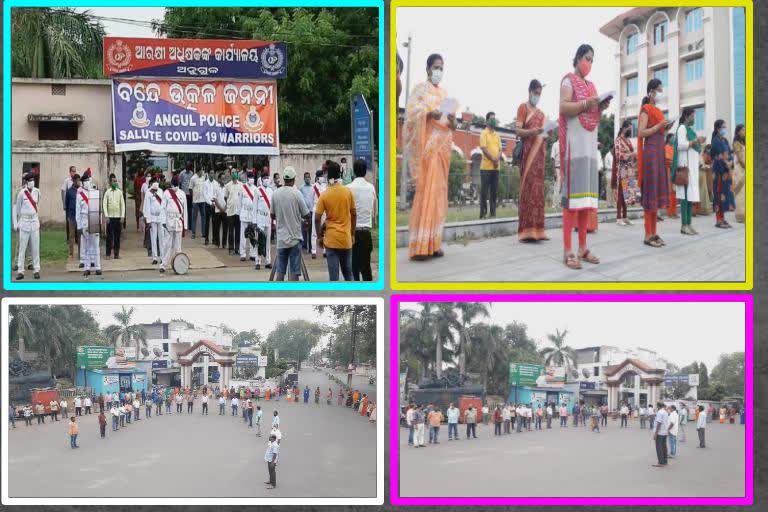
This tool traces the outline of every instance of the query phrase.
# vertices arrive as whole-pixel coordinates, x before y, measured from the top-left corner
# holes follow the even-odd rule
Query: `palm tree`
[[[434,327],[435,359],[435,374],[438,379],[442,377],[442,368],[444,360],[444,352],[452,353],[451,348],[455,340],[454,332],[460,332],[461,326],[456,314],[455,303],[451,302],[440,302],[434,304],[434,311],[432,318]]]
[[[555,334],[547,334],[547,339],[553,346],[542,349],[541,354],[544,359],[546,365],[563,366],[568,369],[575,364],[576,358],[576,354],[573,348],[565,345],[565,339],[568,332],[566,328],[562,332],[557,329]]]
[[[469,333],[469,337],[471,341],[469,345],[469,355],[473,362],[479,366],[481,378],[481,383],[487,391],[491,374],[499,371],[503,374],[509,361],[509,347],[504,338],[504,329],[500,326],[483,323],[479,323],[471,327]]]
[[[56,306],[26,305],[20,305],[11,310],[12,317],[9,326],[9,339],[18,340],[19,344],[27,344],[45,357],[48,375],[53,376],[54,360],[63,353],[69,340],[65,328],[66,324],[55,311]]]
[[[431,322],[432,312],[432,303],[427,303],[420,311],[405,309],[401,310],[400,315],[401,364],[418,368],[419,378],[424,378],[427,374],[432,361],[432,338],[431,331],[433,327]]]
[[[489,318],[489,306],[483,303],[477,302],[458,302],[455,306],[461,314],[461,324],[459,346],[459,373],[463,376],[466,372],[466,357],[467,347],[469,340],[469,330],[474,320],[481,317]]]
[[[121,306],[121,311],[113,313],[113,317],[118,323],[106,327],[104,331],[105,335],[116,348],[128,345],[133,342],[136,344],[136,357],[139,358],[141,353],[141,348],[147,346],[147,335],[144,327],[138,324],[132,324],[132,316],[135,311],[134,306],[127,310],[125,306]]]
[[[11,10],[12,57],[12,75],[16,77],[37,78],[97,78],[102,76],[102,46],[105,33],[104,27],[92,17],[89,11],[78,12],[70,8],[43,8],[15,8]]]

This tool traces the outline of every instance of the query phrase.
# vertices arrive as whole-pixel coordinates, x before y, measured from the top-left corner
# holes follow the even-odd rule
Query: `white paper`
[[[547,133],[559,127],[559,126],[558,122],[550,120],[547,120],[544,125],[543,128],[543,133]]]
[[[454,114],[458,111],[459,105],[457,98],[445,97],[442,101],[440,105],[440,109],[439,109],[442,113],[446,115],[450,114]]]
[[[616,91],[610,91],[599,95],[599,103],[601,103],[608,98],[612,98],[616,96]]]

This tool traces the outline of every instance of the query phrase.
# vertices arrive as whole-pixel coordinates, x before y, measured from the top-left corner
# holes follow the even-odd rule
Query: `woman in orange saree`
[[[528,101],[520,105],[517,112],[516,127],[516,134],[522,139],[523,147],[523,161],[519,197],[519,208],[518,239],[522,242],[532,242],[548,240],[545,230],[544,221],[545,217],[544,204],[544,172],[546,157],[546,139],[542,132],[546,118],[543,112],[537,108],[543,87],[539,81],[535,79],[529,83],[529,97]]]
[[[657,106],[662,96],[662,82],[658,79],[652,79],[647,85],[647,95],[643,100],[638,123],[638,179],[641,192],[641,203],[644,210],[645,232],[644,243],[655,248],[660,248],[666,244],[657,233],[658,210],[667,207],[669,202],[669,180],[666,168],[665,153],[665,131],[673,124],[666,120],[663,113]]]
[[[456,127],[456,119],[454,114],[444,116],[440,110],[441,103],[447,95],[445,90],[439,86],[443,73],[443,57],[437,54],[431,54],[427,61],[428,81],[418,84],[412,92],[407,105],[403,130],[404,149],[409,171],[415,182],[416,187],[409,225],[409,257],[414,260],[425,260],[431,257],[444,256],[441,248],[444,224],[448,208],[448,178],[451,156],[453,131]]]

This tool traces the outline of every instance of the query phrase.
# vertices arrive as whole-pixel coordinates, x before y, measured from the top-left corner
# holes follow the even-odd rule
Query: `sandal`
[[[442,250],[438,250],[434,252],[432,256],[436,258],[442,257],[444,256],[444,252]]]
[[[660,246],[666,246],[666,242],[659,236],[657,235],[653,235],[651,239],[655,239],[657,241],[662,245]]]
[[[599,264],[600,262],[599,258],[594,255],[593,255],[589,249],[587,249],[584,253],[578,256],[580,261],[585,261],[592,264]]]
[[[410,259],[413,261],[425,261],[429,259],[431,257],[424,255],[415,255],[410,257]]]
[[[654,237],[651,238],[647,240],[644,240],[643,244],[656,248],[660,248],[663,246],[662,245],[658,239]]]
[[[573,252],[565,254],[564,261],[565,264],[568,268],[576,270],[580,270],[582,267],[578,259]]]

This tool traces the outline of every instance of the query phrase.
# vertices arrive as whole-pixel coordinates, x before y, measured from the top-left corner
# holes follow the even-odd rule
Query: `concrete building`
[[[699,134],[709,137],[716,119],[724,119],[731,132],[737,124],[745,122],[745,14],[743,8],[716,7],[671,7],[667,8],[640,7],[627,10],[600,28],[600,32],[616,42],[615,59],[617,82],[614,87],[617,92],[618,119],[631,119],[636,129],[641,102],[646,92],[647,82],[658,77],[664,84],[665,98],[659,106],[670,117],[678,116],[685,107],[695,108],[696,116],[694,127]],[[621,123],[617,122],[615,126],[616,134]]]
[[[201,340],[178,354],[178,361],[181,368],[181,383],[182,387],[198,388],[204,386],[217,386],[221,389],[228,388],[232,377],[232,369],[235,362],[235,352],[227,350],[211,341],[207,340]]]

